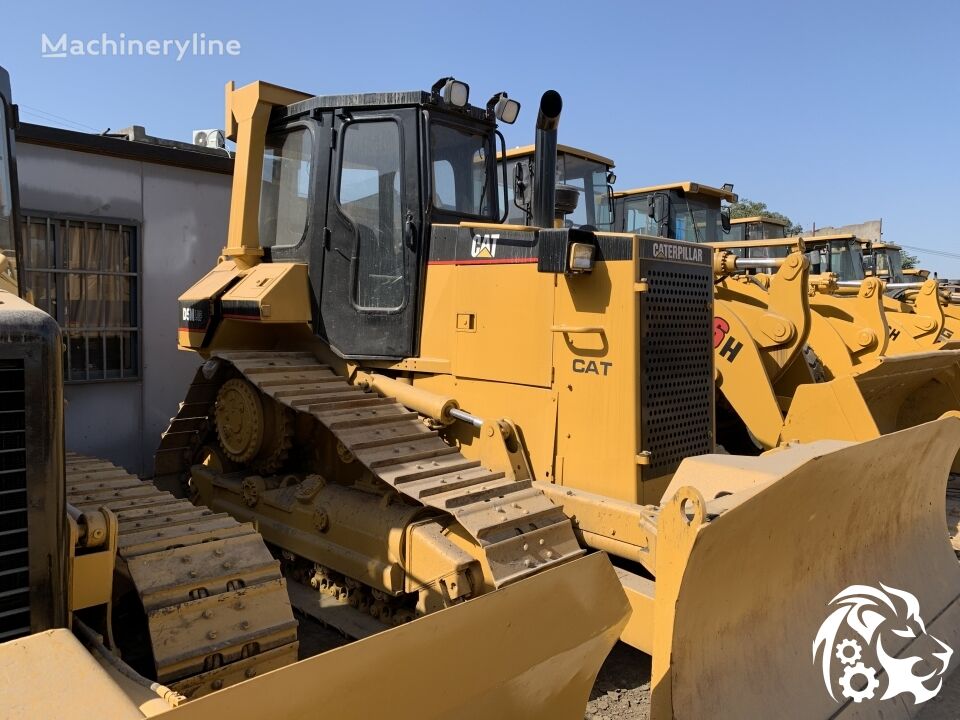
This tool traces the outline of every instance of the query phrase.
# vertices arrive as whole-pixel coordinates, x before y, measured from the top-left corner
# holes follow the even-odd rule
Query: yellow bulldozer
[[[557,184],[557,130],[562,102],[554,91],[540,99],[527,224],[504,224],[509,204],[506,165],[497,170],[496,121],[517,117],[504,93],[473,107],[466,85],[444,77],[427,92],[316,97],[260,82],[227,91],[227,127],[238,148],[228,240],[219,264],[180,297],[180,347],[200,353],[203,363],[156,456],[156,467],[173,482],[186,478],[193,497],[257,528],[281,552],[287,577],[319,591],[293,601],[332,622],[383,628],[458,608],[528,583],[545,570],[578,578],[580,564],[606,551],[633,610],[621,638],[652,655],[652,717],[702,717],[709,710],[732,718],[777,713],[820,718],[837,710],[817,667],[808,672],[809,641],[837,589],[876,572],[909,586],[918,579],[913,552],[892,529],[910,526],[938,567],[936,583],[924,582],[925,601],[951,615],[959,574],[943,528],[943,482],[956,448],[948,437],[959,420],[947,417],[865,443],[823,442],[788,447],[760,458],[713,455],[713,252],[694,243],[572,226],[563,221],[581,193]],[[905,457],[881,468],[871,461],[896,445],[911,447],[926,463],[908,479]],[[743,680],[760,661],[780,680],[746,693]],[[853,545],[836,535],[836,523],[869,516]],[[869,493],[842,470],[869,464]],[[893,501],[907,489],[923,502]]]
[[[281,567],[253,525],[174,496],[108,462],[64,453],[61,335],[51,317],[8,291],[0,291],[0,523],[0,715],[6,718],[175,717],[316,717],[318,680],[323,683],[323,710],[344,717],[580,717],[598,668],[625,623],[629,608],[612,568],[601,553],[578,558],[561,567],[543,568],[497,592],[318,655],[298,643],[297,627]],[[20,250],[13,141],[16,116],[5,71],[0,73],[0,234],[15,251]],[[408,513],[384,508],[380,528]],[[464,646],[464,638],[471,638],[464,656],[451,663],[451,649]],[[330,516],[349,514],[356,506],[334,505]],[[431,537],[416,549],[429,563]]]

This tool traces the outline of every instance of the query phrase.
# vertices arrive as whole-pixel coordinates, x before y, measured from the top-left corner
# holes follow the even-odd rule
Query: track
[[[119,524],[117,568],[121,581],[128,580],[136,590],[146,615],[155,669],[155,679],[188,697],[195,697],[297,660],[297,627],[278,564],[253,526],[164,492],[106,461],[67,454],[67,502],[82,510],[106,506],[116,514]],[[123,628],[114,628],[121,648]]]
[[[185,402],[162,440],[156,459],[157,474],[185,475],[207,428],[211,427],[216,393],[224,376],[222,365],[228,364],[266,395],[296,412],[309,414],[332,433],[347,454],[361,463],[374,477],[416,503],[437,509],[453,517],[479,543],[497,587],[583,554],[567,516],[528,480],[516,480],[482,466],[481,461],[468,459],[422,422],[419,415],[395,401],[349,383],[309,353],[231,353],[219,355],[198,371]]]

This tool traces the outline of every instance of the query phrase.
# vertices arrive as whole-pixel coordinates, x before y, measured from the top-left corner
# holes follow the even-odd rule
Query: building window
[[[92,219],[25,213],[22,222],[27,292],[33,303],[56,319],[63,330],[65,345],[64,376],[65,382],[80,382],[138,378],[140,373],[139,296],[139,233],[136,225]]]

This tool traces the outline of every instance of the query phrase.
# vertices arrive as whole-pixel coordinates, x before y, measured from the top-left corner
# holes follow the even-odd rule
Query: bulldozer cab
[[[718,242],[726,239],[726,232],[731,228],[728,210],[722,206],[722,201],[733,203],[739,198],[732,190],[732,185],[716,188],[688,181],[621,191],[614,193],[617,220],[616,229],[621,232],[629,232],[695,242]]]
[[[17,109],[13,104],[9,76],[6,70],[0,67],[0,256],[0,288],[15,293],[22,284],[18,282],[16,259],[19,255],[18,189],[14,148],[14,132],[17,122]]]
[[[613,160],[585,150],[564,145],[557,145],[556,182],[576,189],[579,197],[576,207],[564,220],[566,226],[577,226],[603,230],[612,230],[615,222],[615,210],[613,184],[616,179]],[[530,145],[510,149],[498,156],[498,179],[506,177],[507,224],[529,225],[533,222],[532,213],[535,145]]]
[[[496,157],[497,132],[494,111],[466,104],[467,96],[449,98],[437,87],[433,91],[311,97],[272,109],[264,146],[258,233],[265,260],[307,262],[314,304],[314,330],[343,358],[400,358],[416,355],[423,277],[432,228],[438,224],[501,222],[502,201],[498,196]]]
[[[778,239],[786,237],[786,229],[787,223],[777,218],[762,216],[754,216],[752,217],[735,218],[730,221],[731,227],[726,239],[730,241],[743,240]]]

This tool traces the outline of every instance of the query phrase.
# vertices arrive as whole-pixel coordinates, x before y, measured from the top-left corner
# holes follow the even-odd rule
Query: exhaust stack
[[[559,93],[553,90],[548,90],[542,95],[536,125],[534,164],[535,176],[533,186],[532,220],[535,227],[550,228],[554,227],[556,192],[557,133],[562,105],[562,99]]]

